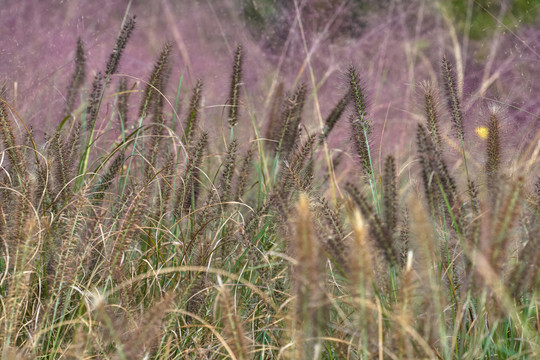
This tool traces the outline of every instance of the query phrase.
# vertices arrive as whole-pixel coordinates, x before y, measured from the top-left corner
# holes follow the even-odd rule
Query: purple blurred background
[[[77,36],[83,39],[87,54],[86,86],[90,86],[93,75],[104,68],[126,11],[137,16],[136,28],[125,50],[118,73],[130,75],[130,86],[138,79],[146,79],[163,44],[167,41],[173,42],[173,65],[167,96],[173,103],[180,76],[184,75],[181,95],[184,105],[197,77],[204,80],[206,126],[215,126],[216,120],[224,118],[222,106],[228,93],[232,54],[236,44],[242,43],[246,50],[244,78],[246,99],[241,121],[251,131],[249,112],[260,125],[266,120],[264,113],[270,104],[270,92],[282,80],[286,89],[292,89],[296,81],[305,81],[311,90],[315,81],[323,119],[343,94],[346,86],[343,72],[351,63],[357,65],[363,77],[370,105],[369,113],[375,124],[374,139],[378,151],[381,139],[385,145],[381,153],[395,153],[402,164],[409,157],[414,145],[412,136],[417,122],[422,120],[422,97],[418,85],[423,80],[439,81],[439,64],[444,52],[454,61],[458,55],[464,71],[463,86],[469,130],[479,125],[485,96],[504,103],[509,116],[508,127],[517,134],[514,141],[532,140],[540,111],[538,70],[540,32],[532,25],[511,29],[502,27],[480,41],[469,42],[438,11],[435,1],[418,0],[390,2],[363,16],[350,16],[350,1],[297,1],[298,9],[290,5],[262,35],[254,36],[243,15],[242,0],[160,1],[28,1],[2,1],[0,21],[0,80],[6,84],[10,100],[26,122],[34,125],[37,134],[58,125],[67,85],[74,68],[73,61]],[[305,122],[312,131],[320,127],[312,95],[305,109]],[[342,121],[329,141],[331,146],[341,145],[347,133],[347,123]],[[108,119],[111,109],[100,112],[100,120]],[[137,107],[138,98],[131,96],[133,109]],[[313,80],[306,60],[313,68]],[[298,18],[304,31],[304,42]],[[482,84],[490,85],[482,91]]]

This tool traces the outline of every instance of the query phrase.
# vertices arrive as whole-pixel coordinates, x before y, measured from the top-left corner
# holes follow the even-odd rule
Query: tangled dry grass
[[[537,176],[540,132],[520,147],[520,152],[510,163],[504,155],[512,132],[507,130],[509,113],[498,103],[486,101],[484,111],[471,118],[460,81],[459,62],[449,56],[441,57],[438,82],[423,82],[413,155],[407,158],[389,153],[380,165],[366,88],[377,85],[362,80],[361,67],[345,66],[335,106],[323,116],[318,99],[326,95],[317,88],[309,57],[305,65],[314,83],[278,84],[268,96],[268,111],[261,115],[251,106],[250,90],[243,79],[250,70],[245,64],[245,50],[238,44],[230,59],[230,80],[221,115],[205,119],[205,91],[214,86],[211,79],[200,80],[187,92],[181,79],[173,96],[167,94],[174,51],[170,43],[164,44],[150,74],[145,80],[116,75],[123,51],[136,28],[136,18],[127,14],[104,70],[87,82],[87,51],[82,40],[77,41],[73,73],[65,94],[65,104],[52,135],[39,139],[12,103],[8,89],[2,89],[0,112],[1,157],[0,196],[0,337],[3,358],[148,359],[222,358],[361,359],[462,359],[535,358],[539,357],[540,221],[540,180]],[[320,120],[317,129],[305,121],[308,107]],[[342,146],[330,149],[328,141],[337,135]],[[334,132],[338,125],[348,133],[346,138]],[[343,169],[346,153],[355,161]],[[185,93],[188,99],[182,107],[178,99]]]

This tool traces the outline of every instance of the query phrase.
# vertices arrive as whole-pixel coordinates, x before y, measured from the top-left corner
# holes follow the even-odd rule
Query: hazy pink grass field
[[[179,79],[184,76],[180,96],[180,113],[185,108],[190,91],[199,77],[205,81],[203,119],[223,118],[229,79],[230,58],[236,44],[242,44],[246,50],[244,80],[246,96],[242,105],[244,122],[249,122],[251,116],[263,130],[273,91],[281,80],[286,90],[292,89],[298,81],[304,81],[312,92],[307,103],[319,102],[321,113],[319,117],[316,106],[306,106],[305,122],[309,131],[314,132],[346,90],[343,71],[352,63],[359,68],[367,94],[368,113],[374,124],[373,139],[378,168],[386,154],[396,154],[398,163],[407,163],[414,152],[413,134],[423,110],[420,82],[428,80],[436,84],[440,82],[439,71],[441,57],[446,54],[458,64],[458,77],[462,86],[467,133],[474,134],[474,128],[480,126],[490,98],[501,104],[507,115],[504,125],[508,145],[504,158],[509,160],[534,140],[539,121],[540,104],[534,94],[540,91],[536,64],[540,58],[538,48],[539,30],[533,26],[510,29],[501,26],[480,41],[470,41],[458,31],[433,2],[414,1],[393,3],[356,20],[362,27],[354,37],[336,32],[337,24],[344,21],[355,23],[347,14],[350,4],[346,1],[321,15],[309,10],[312,2],[298,2],[297,12],[292,5],[268,31],[278,45],[272,49],[251,36],[242,13],[241,2],[236,0],[216,1],[76,1],[65,2],[14,1],[2,9],[2,28],[0,74],[14,100],[15,107],[26,123],[33,125],[38,138],[52,131],[61,119],[56,118],[64,103],[65,90],[74,66],[75,44],[77,37],[81,37],[87,50],[88,70],[86,76],[87,90],[95,73],[104,66],[126,11],[137,16],[137,25],[125,51],[116,77],[128,76],[130,86],[137,82],[136,91],[141,89],[163,44],[168,41],[173,42],[172,72],[166,96],[173,105]],[[330,148],[339,147],[348,138],[346,121],[339,123],[329,141]],[[104,121],[110,117],[114,97],[107,97],[100,119]],[[470,144],[474,154],[482,147],[480,138]],[[226,129],[204,124],[211,132],[226,133]]]
[[[416,85],[423,80],[437,81],[437,72],[442,54],[456,55],[452,37],[452,28],[429,2],[399,2],[360,20],[367,24],[357,39],[330,33],[347,11],[347,5],[335,6],[335,12],[318,17],[303,10],[303,2],[299,3],[302,24],[306,30],[304,43],[300,33],[296,14],[287,14],[291,28],[279,31],[289,36],[282,39],[284,53],[272,53],[252,38],[246,28],[239,1],[132,1],[75,1],[66,2],[36,1],[11,2],[3,6],[0,75],[10,91],[17,87],[16,106],[23,118],[41,131],[55,125],[60,120],[53,117],[62,105],[65,88],[72,70],[76,39],[80,36],[86,45],[89,70],[86,82],[105,62],[127,9],[138,17],[136,29],[125,51],[119,72],[133,77],[133,81],[146,78],[163,43],[172,40],[174,52],[172,74],[168,96],[173,100],[179,77],[184,74],[183,96],[198,78],[203,78],[206,84],[206,111],[222,111],[218,106],[226,101],[218,95],[226,91],[229,79],[228,66],[235,44],[242,43],[247,50],[245,80],[250,110],[262,114],[264,106],[268,106],[269,94],[276,81],[283,80],[286,88],[292,88],[294,80],[304,81],[313,89],[313,79],[317,86],[318,98],[324,118],[343,90],[341,71],[351,62],[359,66],[369,95],[370,115],[374,120],[377,143],[383,127],[397,149],[409,144],[407,137],[417,120],[420,108]],[[467,43],[458,33],[456,39],[462,46],[464,93],[473,95],[468,107],[473,111],[477,96],[489,96],[512,106],[509,110],[513,118],[526,127],[537,121],[538,103],[531,94],[537,90],[538,75],[533,66],[539,59],[537,51],[538,32],[535,28],[501,29],[499,34],[487,35],[484,43]],[[478,92],[487,79],[491,82],[489,92]],[[309,115],[314,126],[319,126],[316,113]],[[306,59],[314,70],[314,79],[310,77]],[[310,28],[324,29],[317,33],[306,32]],[[309,26],[311,22],[317,22],[318,26]]]

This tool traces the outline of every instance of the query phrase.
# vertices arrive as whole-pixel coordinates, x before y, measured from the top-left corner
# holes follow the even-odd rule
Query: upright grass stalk
[[[457,193],[455,182],[450,175],[446,164],[441,157],[441,153],[437,151],[423,124],[418,124],[417,131],[417,142],[418,150],[422,167],[422,175],[425,191],[432,213],[435,213],[440,204],[441,198],[442,194],[447,198],[452,209]],[[436,183],[437,178],[440,182],[444,194],[438,193]]]
[[[383,215],[385,224],[390,234],[392,234],[396,231],[398,219],[397,215],[398,209],[398,198],[396,180],[396,169],[394,157],[389,154],[386,159],[384,167],[383,186],[383,200],[384,208]]]
[[[116,73],[119,65],[121,56],[135,26],[135,22],[136,16],[132,16],[125,21],[118,36],[114,47],[109,57],[105,70],[105,74],[106,82],[108,82],[112,74]]]
[[[99,179],[93,190],[92,194],[95,201],[99,201],[103,199],[105,195],[105,191],[109,189],[114,179],[119,173],[124,163],[125,159],[125,155],[123,151],[117,155],[107,170]]]
[[[293,320],[294,358],[299,359],[312,359],[317,358],[321,351],[321,327],[324,321],[324,313],[322,305],[324,296],[322,291],[323,277],[320,267],[320,250],[312,226],[312,217],[308,198],[306,194],[301,194],[296,207],[295,234],[291,243],[291,250],[296,261],[292,269],[294,300]]]
[[[221,311],[221,316],[225,332],[230,343],[232,352],[236,359],[241,360],[246,360],[250,358],[248,348],[246,343],[248,342],[247,336],[244,333],[243,326],[236,309],[235,308],[233,300],[228,290],[225,285],[221,284],[219,291],[219,307]]]
[[[361,213],[351,201],[348,205],[349,217],[353,233],[353,238],[349,260],[349,266],[350,270],[348,274],[350,290],[355,308],[354,320],[357,327],[359,348],[359,354],[369,357],[370,349],[370,340],[372,336],[371,332],[374,326],[375,312],[369,306],[374,297],[375,289],[373,285],[375,282],[375,258],[373,255],[374,250],[368,238],[370,230]]]
[[[360,79],[357,70],[352,66],[348,69],[349,83],[353,105],[353,114],[351,121],[353,140],[365,174],[373,180],[372,186],[375,186],[374,181],[374,174],[371,157],[369,138],[372,132],[371,123],[367,117],[366,104],[364,92],[360,84]]]
[[[162,86],[169,61],[171,49],[171,43],[166,43],[163,47],[157,61],[156,62],[144,89],[143,95],[138,114],[139,119],[143,119],[149,114],[149,110],[156,100],[163,95],[162,90],[164,90]]]
[[[281,129],[278,142],[275,151],[275,155],[276,159],[282,158],[286,158],[293,146],[297,140],[302,111],[304,106],[306,94],[306,86],[302,83],[296,88],[295,92],[286,99],[283,112],[281,117],[280,124]]]
[[[5,97],[6,92],[4,87],[0,92],[0,132],[3,144],[8,155],[10,162],[16,173],[18,182],[22,187],[26,184],[27,171],[20,146],[17,142],[11,121],[8,115]]]
[[[190,102],[188,113],[186,120],[183,141],[187,149],[191,148],[192,139],[196,131],[198,124],[202,94],[203,81],[199,78],[192,92],[192,96]]]
[[[378,199],[379,195],[376,184],[371,152],[370,145],[370,137],[372,130],[371,122],[367,117],[367,105],[364,92],[360,82],[360,77],[355,67],[351,65],[348,70],[349,84],[352,99],[353,113],[350,120],[352,137],[356,152],[360,159],[361,164],[365,174],[368,178],[373,200],[377,213],[381,213],[380,205]]]
[[[74,73],[67,90],[66,100],[66,104],[63,113],[64,118],[70,116],[73,110],[76,98],[79,90],[84,83],[86,72],[86,60],[83,42],[82,42],[81,38],[78,38],[77,43],[76,49],[75,64],[75,69]]]
[[[229,96],[227,103],[229,104],[228,119],[229,126],[233,129],[238,121],[238,113],[239,107],[240,91],[242,84],[242,73],[243,55],[244,51],[242,46],[238,45],[235,51],[234,56],[233,69],[231,79],[231,86]],[[231,142],[232,140],[232,134],[231,136]]]
[[[167,212],[169,201],[172,195],[173,191],[173,182],[176,169],[175,164],[175,158],[174,153],[171,152],[167,157],[164,164],[163,174],[160,176],[159,185],[159,191],[156,195],[155,203],[156,208],[156,212],[154,218],[160,218]]]
[[[163,48],[150,76],[146,84],[139,110],[138,116],[139,120],[135,138],[133,142],[132,152],[126,172],[125,180],[128,178],[130,173],[133,159],[142,128],[143,128],[143,122],[148,114],[151,105],[155,105],[159,107],[160,100],[156,100],[157,97],[164,96],[160,89],[166,82],[166,76],[171,48],[171,43],[166,43]],[[122,186],[122,195],[126,186],[126,181]],[[157,101],[157,105],[153,102]]]
[[[320,224],[317,228],[320,232],[323,242],[322,244],[325,251],[329,254],[331,259],[344,274],[348,274],[350,270],[348,255],[350,249],[346,240],[346,236],[343,224],[338,214],[330,207],[325,199],[317,199],[314,212],[320,220],[319,219]]]
[[[81,161],[79,167],[79,175],[86,173],[87,169],[90,152],[91,145],[92,147],[96,121],[106,88],[110,80],[110,76],[117,70],[122,53],[133,30],[135,25],[135,15],[126,20],[124,17],[124,22],[106,66],[104,78],[100,72],[97,73],[92,87],[92,91],[87,109],[87,132],[89,132]]]
[[[463,156],[467,182],[470,182],[470,177],[467,162],[464,140],[465,140],[464,127],[464,118],[462,109],[461,100],[458,90],[457,77],[452,65],[447,59],[446,56],[443,56],[442,65],[442,69],[443,81],[446,92],[447,100],[447,106],[451,116],[452,125],[456,136],[460,142]]]
[[[364,218],[366,218],[370,226],[370,233],[376,245],[384,255],[387,262],[390,267],[395,267],[398,263],[398,255],[393,245],[392,237],[387,228],[378,215],[369,204],[365,197],[351,184],[347,184],[346,189],[354,202],[358,207]]]
[[[200,168],[205,149],[206,149],[208,140],[208,133],[202,133],[192,155],[188,159],[186,167],[178,185],[174,209],[177,220],[181,218],[183,212],[186,213],[191,211],[192,206],[194,206],[198,197],[198,191],[200,186],[199,181]]]
[[[131,91],[128,90],[127,85],[127,79],[123,77],[120,80],[118,87],[118,100],[117,105],[119,122],[121,126],[122,132],[122,137],[125,138],[125,133],[127,129],[128,117],[128,104],[129,98]]]
[[[103,94],[103,83],[104,79],[102,73],[98,72],[95,76],[92,85],[92,89],[90,94],[88,103],[86,111],[86,128],[87,132],[93,132],[97,118],[101,101]]]
[[[488,132],[486,144],[486,161],[485,165],[486,181],[486,186],[491,197],[495,199],[499,190],[498,187],[498,183],[500,179],[501,153],[499,114],[497,108],[491,107],[487,126]]]
[[[227,150],[227,154],[223,163],[223,168],[221,176],[219,182],[219,187],[221,202],[225,203],[230,200],[231,196],[231,188],[234,171],[236,167],[236,159],[237,155],[238,143],[236,139],[233,139],[229,146]]]
[[[265,148],[272,149],[276,150],[276,145],[279,141],[280,136],[281,114],[281,108],[283,103],[284,89],[284,85],[281,81],[275,88],[273,93],[267,96],[271,96],[271,102],[266,119],[267,125],[264,136],[269,141],[265,144]]]
[[[442,151],[441,147],[442,145],[440,130],[439,120],[438,103],[438,99],[432,84],[429,82],[425,82],[421,85],[423,85],[424,94],[424,98],[425,114],[427,122],[427,128],[430,135],[437,151]]]
[[[71,193],[70,188],[70,182],[72,178],[77,155],[80,138],[81,125],[80,121],[76,121],[70,135],[67,139],[62,140],[63,134],[57,130],[52,140],[52,149],[55,161],[56,161],[55,167],[57,183],[56,195],[62,202],[67,198],[67,194]]]
[[[347,92],[334,107],[330,113],[325,120],[325,125],[321,133],[320,138],[320,142],[322,142],[327,138],[334,128],[344,113],[351,100],[351,96],[350,92]]]
[[[253,167],[252,165],[254,151],[255,149],[254,143],[252,143],[247,152],[244,156],[240,166],[239,175],[237,181],[235,193],[234,197],[234,201],[240,202],[245,193],[249,176]]]
[[[458,86],[455,72],[452,65],[445,56],[443,56],[442,63],[442,70],[443,82],[446,92],[448,109],[451,115],[452,124],[457,138],[462,141],[464,140],[464,134],[463,115],[460,96],[459,97]]]

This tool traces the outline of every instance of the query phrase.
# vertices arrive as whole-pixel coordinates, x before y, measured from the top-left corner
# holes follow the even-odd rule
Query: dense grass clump
[[[350,65],[337,103],[316,131],[305,120],[304,110],[312,105],[314,91],[300,82],[287,93],[278,85],[268,114],[260,115],[248,107],[249,86],[242,81],[247,72],[242,45],[231,54],[231,83],[227,94],[223,94],[224,116],[203,121],[206,83],[197,79],[192,90],[186,91],[186,110],[179,114],[167,98],[167,84],[171,70],[172,45],[165,44],[143,88],[116,74],[122,53],[135,26],[135,17],[126,19],[105,68],[89,80],[84,45],[79,39],[65,106],[53,135],[41,144],[10,102],[5,89],[0,96],[1,171],[0,176],[0,337],[1,358],[152,359],[320,359],[465,359],[536,358],[540,356],[539,314],[540,276],[540,180],[532,174],[539,167],[536,156],[511,175],[504,167],[501,110],[492,106],[486,119],[475,119],[487,129],[484,153],[468,153],[467,117],[451,60],[442,58],[442,88],[424,83],[424,118],[416,127],[416,147],[411,176],[406,178],[395,154],[387,154],[379,169],[373,155],[373,126],[361,71]],[[354,152],[352,168],[345,181],[337,176],[327,141],[343,117],[350,118],[340,152]],[[206,124],[227,124],[227,135],[203,128]],[[110,102],[115,113],[106,115],[105,102]],[[444,131],[451,124],[453,137]],[[450,152],[449,143],[461,154]],[[438,103],[446,100],[447,111]]]

